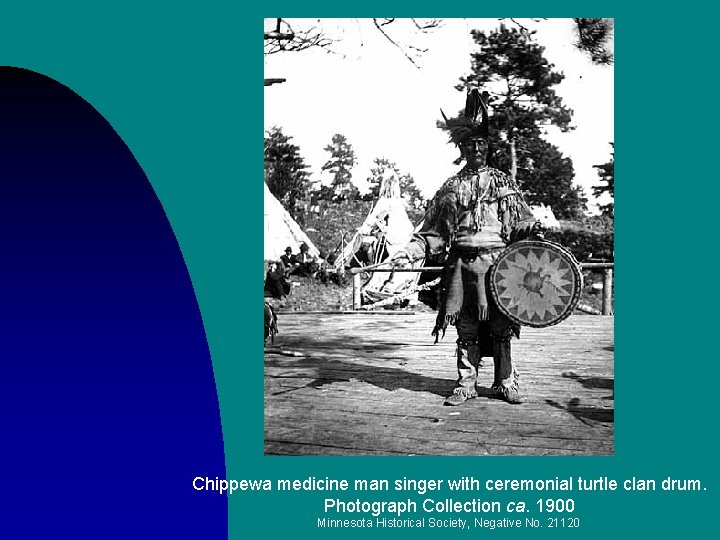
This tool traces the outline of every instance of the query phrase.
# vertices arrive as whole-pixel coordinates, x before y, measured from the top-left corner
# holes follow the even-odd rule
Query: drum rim
[[[528,326],[536,328],[541,328],[555,325],[561,322],[570,316],[580,301],[583,285],[583,277],[581,267],[574,255],[564,246],[556,242],[545,240],[535,240],[527,239],[514,242],[501,251],[491,268],[490,273],[490,287],[493,300],[500,311],[508,318],[514,322],[523,326]],[[571,266],[576,276],[575,285],[571,300],[567,305],[568,307],[563,314],[553,321],[540,323],[536,323],[521,321],[507,310],[499,300],[499,293],[497,289],[496,279],[498,264],[506,255],[524,246],[530,247],[534,246],[546,248],[551,246],[558,251],[562,252],[573,264]]]

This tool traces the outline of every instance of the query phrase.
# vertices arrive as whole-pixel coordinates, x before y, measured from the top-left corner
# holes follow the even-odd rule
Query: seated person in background
[[[293,260],[292,249],[289,245],[285,250],[285,253],[279,258],[283,264],[286,271],[292,269],[293,265]]]
[[[269,296],[274,298],[281,299],[288,295],[291,289],[291,283],[287,280],[283,263],[280,261],[275,262],[271,262],[265,278],[265,284],[264,288],[265,296]]]
[[[318,269],[318,266],[314,257],[309,252],[309,246],[303,242],[300,247],[300,253],[293,257],[293,268],[288,275],[309,276],[313,276]]]

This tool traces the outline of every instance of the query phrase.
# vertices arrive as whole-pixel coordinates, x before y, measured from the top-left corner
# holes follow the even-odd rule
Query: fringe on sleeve
[[[434,254],[443,250],[446,245],[452,241],[455,232],[457,228],[458,220],[457,196],[455,189],[457,178],[452,176],[439,190],[431,201],[425,215],[425,221],[420,234],[426,238],[430,251]]]

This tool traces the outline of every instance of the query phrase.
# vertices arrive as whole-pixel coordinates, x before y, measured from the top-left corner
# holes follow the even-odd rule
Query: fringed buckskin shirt
[[[405,252],[413,259],[448,253],[441,282],[437,322],[432,334],[436,336],[441,329],[444,336],[447,325],[454,325],[462,310],[477,316],[481,322],[490,319],[486,275],[500,252],[507,244],[527,237],[536,220],[516,184],[505,173],[487,166],[475,171],[465,168],[444,183],[429,204],[422,229],[414,235]]]

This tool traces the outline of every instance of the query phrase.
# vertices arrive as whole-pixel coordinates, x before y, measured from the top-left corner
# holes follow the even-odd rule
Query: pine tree
[[[544,58],[544,47],[532,42],[532,34],[501,25],[498,30],[486,34],[475,29],[470,33],[480,49],[471,54],[472,74],[462,78],[458,89],[465,89],[476,86],[488,91],[493,112],[491,119],[491,128],[503,133],[506,139],[540,134],[542,125],[552,124],[564,131],[570,130],[572,111],[564,106],[553,88],[564,79],[564,74],[552,70],[554,66]]]
[[[593,167],[598,169],[598,177],[606,184],[593,187],[593,194],[597,197],[607,193],[612,197],[611,201],[607,204],[600,207],[602,215],[614,218],[614,143],[609,143],[613,149],[610,161],[600,165],[594,165]]]
[[[292,137],[284,135],[281,128],[275,126],[267,131],[264,143],[264,177],[269,189],[295,219],[302,222],[303,215],[296,207],[296,202],[305,197],[312,184],[309,173],[307,171],[308,167],[299,153],[299,147],[289,142]]]
[[[396,164],[388,159],[383,157],[384,158],[375,158],[373,162],[374,166],[370,169],[371,175],[367,180],[370,187],[370,190],[368,194],[368,200],[373,200],[378,198],[381,187],[384,182],[393,177],[399,180],[400,174]]]
[[[554,125],[562,131],[571,131],[572,110],[565,107],[553,88],[564,79],[564,75],[556,71],[544,56],[544,48],[533,41],[532,33],[500,25],[499,29],[488,33],[477,30],[470,32],[480,50],[471,54],[472,73],[460,79],[459,90],[477,87],[489,93],[488,99],[492,112],[490,119],[490,144],[494,154],[491,158],[492,165],[510,172],[528,193],[530,203],[546,203],[558,214],[565,217],[582,215],[587,205],[581,189],[572,185],[574,174],[571,159],[562,157],[557,148],[542,139],[545,126]]]
[[[356,165],[356,159],[354,151],[352,147],[343,134],[335,134],[332,138],[332,143],[323,149],[330,153],[331,157],[322,167],[322,171],[328,171],[333,174],[331,189],[334,200],[349,200],[358,198],[359,191],[356,186],[352,183],[352,176],[351,169]]]

